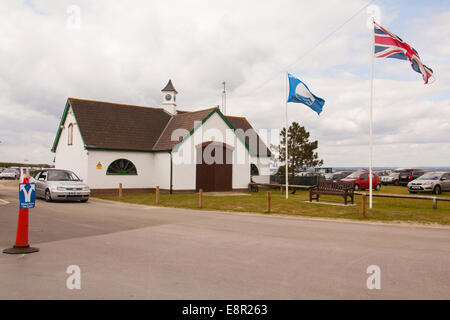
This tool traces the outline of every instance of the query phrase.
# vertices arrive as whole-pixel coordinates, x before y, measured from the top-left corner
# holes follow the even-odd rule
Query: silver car
[[[412,181],[408,183],[408,189],[410,193],[425,192],[431,192],[434,194],[440,194],[445,191],[450,191],[450,173],[444,172],[429,172]]]
[[[38,171],[34,177],[30,182],[34,182],[36,185],[36,197],[43,198],[47,201],[58,200],[79,200],[82,202],[88,201],[90,194],[90,190],[88,186],[71,171],[67,170],[53,169]]]
[[[10,179],[15,180],[19,179],[20,174],[18,170],[14,169],[6,168],[8,169],[3,170],[0,174],[0,179]]]

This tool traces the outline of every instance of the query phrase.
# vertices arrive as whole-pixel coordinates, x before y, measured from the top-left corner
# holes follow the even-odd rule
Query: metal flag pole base
[[[8,254],[26,254],[30,253],[39,252],[39,248],[31,247],[28,245],[26,246],[13,246],[12,248],[8,248],[3,250],[3,253]]]

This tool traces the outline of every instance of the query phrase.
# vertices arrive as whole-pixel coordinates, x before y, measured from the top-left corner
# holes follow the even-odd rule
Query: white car
[[[4,169],[0,174],[0,179],[10,179],[15,180],[19,179],[20,174],[18,170],[14,169]]]

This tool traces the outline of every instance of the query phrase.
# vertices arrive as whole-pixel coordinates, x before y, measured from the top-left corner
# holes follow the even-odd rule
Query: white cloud
[[[370,42],[365,10],[325,42],[312,51],[317,42],[335,29],[367,3],[363,0],[337,1],[223,1],[169,1],[159,2],[137,1],[77,1],[82,13],[80,29],[66,29],[67,7],[73,1],[34,1],[31,6],[18,1],[2,1],[0,5],[0,112],[0,160],[22,160],[25,156],[31,161],[52,161],[50,149],[67,96],[153,106],[159,106],[161,89],[170,77],[179,92],[178,101],[186,110],[220,104],[221,81],[226,80],[228,88],[228,112],[246,116],[256,128],[280,128],[284,123],[285,67],[302,77],[314,93],[326,99],[325,109],[320,118],[303,105],[289,105],[290,119],[305,125],[315,139],[319,139],[320,155],[328,166],[363,165],[367,163]],[[374,126],[377,164],[382,165],[405,165],[412,157],[428,165],[447,165],[449,143],[445,140],[450,134],[449,84],[448,42],[441,39],[450,25],[449,12],[443,12],[439,17],[423,16],[427,27],[415,31],[415,43],[425,63],[436,70],[439,79],[434,85],[423,86],[420,75],[412,71],[408,63],[399,60],[377,61],[375,86]],[[397,11],[382,10],[385,24],[397,19]]]

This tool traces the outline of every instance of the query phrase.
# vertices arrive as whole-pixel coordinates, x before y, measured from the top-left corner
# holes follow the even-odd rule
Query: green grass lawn
[[[277,190],[271,190],[271,204],[272,210],[270,214],[282,214],[300,216],[334,218],[342,218],[360,220],[385,221],[404,221],[428,223],[450,224],[450,202],[438,202],[438,210],[432,209],[432,200],[399,199],[389,198],[373,198],[374,209],[366,211],[366,219],[361,216],[361,196],[354,195],[356,206],[337,206],[304,202],[309,200],[309,191],[297,191],[295,195],[290,194],[288,200]],[[220,196],[204,195],[203,202],[203,210],[209,210],[266,213],[266,190],[255,193],[247,193],[240,196]],[[199,209],[198,194],[160,194],[160,206]],[[155,193],[139,194],[128,194],[124,191],[123,202],[150,205],[155,205]],[[402,194],[409,194],[406,187],[396,186],[383,186],[379,193]],[[321,201],[343,203],[343,197],[321,195]],[[118,201],[118,195],[102,195],[97,198]],[[450,193],[446,193],[440,197],[450,197]]]

